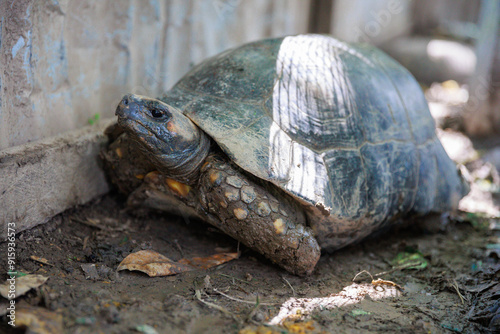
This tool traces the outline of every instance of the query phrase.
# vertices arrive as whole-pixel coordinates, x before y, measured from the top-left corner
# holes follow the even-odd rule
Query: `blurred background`
[[[486,136],[500,130],[500,0],[273,0],[120,0],[59,0],[0,0],[0,150],[80,128],[113,116],[116,104],[125,93],[131,92],[157,97],[167,90],[195,64],[223,50],[246,42],[264,38],[310,32],[331,34],[346,41],[373,43],[392,55],[412,72],[426,90],[433,114],[442,126],[454,128],[475,136]]]

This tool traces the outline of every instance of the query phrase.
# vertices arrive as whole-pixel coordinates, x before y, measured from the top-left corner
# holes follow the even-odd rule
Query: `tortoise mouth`
[[[123,103],[120,103],[117,107],[115,111],[115,116],[118,116],[120,118],[125,117],[125,113],[121,104]]]
[[[166,143],[159,135],[148,126],[139,120],[126,117],[119,117],[118,124],[124,128],[140,145],[146,148],[150,151],[154,153],[160,151],[160,147]]]
[[[142,122],[142,118],[141,117],[144,113],[143,108],[146,108],[142,105],[130,102],[127,95],[120,103],[117,107],[115,111],[115,115],[118,116],[118,124],[122,127],[134,137],[136,137],[142,143],[148,143],[153,136],[157,138],[155,139],[164,142],[151,127],[146,122]]]

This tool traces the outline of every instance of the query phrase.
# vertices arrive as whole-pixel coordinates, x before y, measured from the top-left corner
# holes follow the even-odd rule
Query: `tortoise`
[[[135,193],[129,201],[202,218],[294,274],[306,275],[312,272],[323,250],[332,251],[362,239],[374,232],[408,217],[454,210],[468,189],[455,165],[447,155],[435,133],[435,126],[419,84],[405,68],[375,47],[363,44],[349,44],[326,35],[305,34],[257,41],[225,51],[195,66],[165,95],[157,99],[131,94],[124,96],[116,110],[121,134],[109,148],[107,160],[112,162],[115,183],[132,182],[127,191]]]

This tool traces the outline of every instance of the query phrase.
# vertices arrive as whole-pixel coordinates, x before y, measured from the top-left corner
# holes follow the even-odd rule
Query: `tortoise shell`
[[[178,108],[213,139],[234,163],[246,171],[279,187],[305,205],[309,221],[322,247],[337,248],[366,235],[386,223],[404,215],[446,211],[455,208],[466,189],[454,163],[449,159],[435,133],[435,125],[420,87],[411,74],[397,62],[373,46],[358,44],[348,44],[325,35],[298,35],[255,42],[226,51],[203,62],[192,69],[163,97],[163,101]]]

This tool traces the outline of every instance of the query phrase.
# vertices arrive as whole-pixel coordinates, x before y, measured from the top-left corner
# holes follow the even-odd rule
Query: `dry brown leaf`
[[[45,283],[49,278],[41,275],[26,275],[19,277],[15,278],[15,298],[19,297],[23,295],[31,289],[36,288],[40,286]],[[0,293],[4,298],[8,298],[10,285],[13,280],[8,280],[0,285]]]
[[[127,269],[129,270],[140,271],[145,273],[152,277],[173,275],[187,271],[193,270],[194,268],[188,265],[178,263],[152,250],[143,250],[130,254],[122,261],[118,267],[118,271]]]
[[[177,262],[170,259],[161,254],[151,250],[143,250],[138,252],[130,254],[122,261],[118,267],[118,271],[127,269],[128,270],[140,271],[145,273],[151,277],[164,276],[173,275],[188,271],[200,269],[207,269],[229,261],[238,257],[238,253],[222,253],[203,258],[199,257],[188,259],[182,259]]]
[[[50,262],[46,259],[45,258],[32,255],[31,257],[30,255],[30,259],[34,260],[35,261],[46,265],[53,266],[54,266],[53,264],[49,263]]]
[[[88,279],[93,280],[97,280],[100,278],[95,264],[92,264],[88,263],[86,264],[82,264],[81,267],[85,274],[85,278]]]
[[[16,327],[27,327],[30,333],[45,334],[56,334],[63,333],[62,315],[43,308],[24,305],[16,309]]]
[[[208,269],[210,268],[238,258],[238,253],[218,253],[220,254],[215,254],[211,256],[205,257],[197,257],[190,259],[182,259],[177,262],[190,265],[198,269]]]

